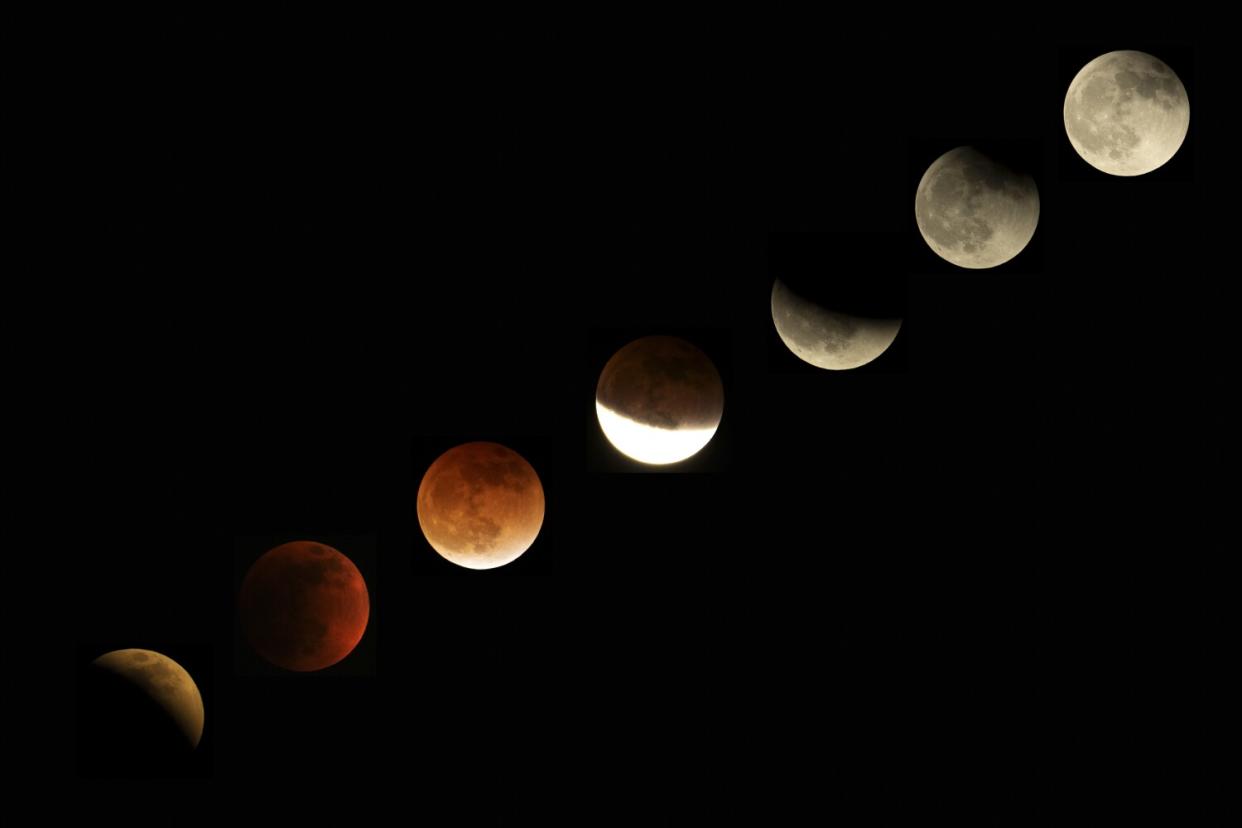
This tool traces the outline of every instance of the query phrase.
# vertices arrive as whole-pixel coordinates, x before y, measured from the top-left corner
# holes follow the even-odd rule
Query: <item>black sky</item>
[[[592,39],[550,33],[480,37],[462,49],[418,50],[393,33],[307,40],[272,31],[252,35],[183,33],[106,48],[75,90],[82,204],[101,236],[92,299],[110,310],[86,354],[86,396],[104,403],[88,434],[90,463],[107,482],[96,548],[74,564],[75,644],[214,646],[213,785],[241,788],[258,778],[299,786],[327,776],[388,793],[500,775],[512,783],[462,800],[512,815],[564,800],[563,784],[595,803],[646,801],[674,785],[714,803],[764,790],[758,758],[790,739],[814,742],[823,763],[800,790],[836,786],[898,806],[894,790],[922,790],[936,743],[980,774],[998,773],[978,758],[1028,738],[1071,692],[1028,658],[1059,618],[1050,597],[1115,584],[1118,568],[1157,565],[1118,538],[1150,498],[1143,472],[1189,451],[1154,439],[1181,388],[1216,385],[1191,318],[1203,301],[1198,258],[1205,164],[1201,139],[1218,117],[1201,86],[1197,52],[1181,40],[921,39],[907,43],[792,35]],[[288,678],[243,668],[233,620],[238,538],[323,539],[363,537],[378,592],[362,674]],[[591,394],[600,368],[620,344],[651,332],[685,336],[712,356],[725,379],[725,418],[715,441],[679,473],[632,474],[595,427]],[[546,527],[529,555],[507,569],[471,574],[442,564],[418,533],[413,497],[423,470],[443,449],[476,438],[503,441],[532,461],[548,492]],[[1144,177],[1117,180],[1087,167],[1065,141],[1059,106],[1070,78],[1091,57],[1118,48],[1146,49],[1173,66],[1192,97],[1191,133],[1170,164]],[[931,254],[914,227],[913,191],[930,160],[964,142],[1003,148],[1031,169],[1042,203],[1033,244],[1010,264],[984,272],[956,270]],[[892,351],[865,369],[838,374],[809,369],[783,349],[768,315],[771,280],[785,270],[861,301],[900,309],[907,320]],[[616,788],[588,768],[634,752],[646,767]]]

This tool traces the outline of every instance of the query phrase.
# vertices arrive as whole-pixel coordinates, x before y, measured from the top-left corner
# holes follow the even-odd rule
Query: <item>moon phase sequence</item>
[[[202,736],[205,720],[203,702],[199,689],[189,673],[176,662],[161,653],[143,649],[124,649],[108,652],[94,660],[94,665],[124,679],[155,702],[174,722],[192,748],[197,747]]]
[[[980,269],[995,267],[1009,261],[1022,252],[1034,236],[1039,217],[1039,194],[1033,178],[1014,171],[971,147],[957,147],[941,156],[928,167],[917,188],[915,214],[918,227],[925,241],[938,256],[962,268]]]
[[[252,565],[242,584],[239,601],[241,621],[247,638],[258,653],[272,664],[292,671],[305,672],[323,669],[337,663],[350,654],[363,636],[369,619],[370,600],[365,581],[355,564],[342,553],[327,545],[310,541],[285,543],[267,552]]]
[[[1065,98],[1063,114],[1066,132],[1073,148],[1088,164],[1105,173],[1120,176],[1135,176],[1150,172],[1166,164],[1181,147],[1189,128],[1189,103],[1186,91],[1176,73],[1159,59],[1143,52],[1126,50],[1111,52],[1097,57],[1082,68],[1071,82]]]
[[[722,380],[714,364],[699,348],[684,340],[669,336],[649,336],[630,342],[611,357],[601,373],[596,389],[596,413],[603,433],[614,447],[627,456],[642,463],[662,465],[684,460],[700,451],[714,437],[723,416],[724,396]]]
[[[417,512],[419,523],[428,542],[444,559],[463,567],[476,570],[492,569],[511,563],[527,551],[534,542],[542,526],[545,504],[542,484],[533,467],[518,453],[502,445],[489,442],[471,442],[450,449],[433,462],[424,475],[417,494]]]
[[[778,279],[773,286],[771,301],[773,322],[782,341],[798,358],[817,367],[832,370],[847,370],[870,363],[884,353],[895,340],[901,325],[901,319],[874,319],[835,312],[801,297]]]

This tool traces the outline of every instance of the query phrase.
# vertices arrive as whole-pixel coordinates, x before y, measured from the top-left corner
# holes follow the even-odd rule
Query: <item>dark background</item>
[[[1007,792],[1072,770],[1087,752],[1046,736],[1097,696],[1117,710],[1110,688],[1161,636],[1088,644],[1075,623],[1160,568],[1154,473],[1209,450],[1194,431],[1166,440],[1169,419],[1222,389],[1194,320],[1206,297],[1199,265],[1202,147],[1216,117],[1189,41],[1112,36],[1089,42],[1005,37],[825,38],[779,34],[601,36],[512,32],[417,48],[393,33],[180,32],[104,43],[68,98],[80,210],[93,220],[92,270],[82,298],[100,308],[82,359],[82,391],[100,410],[86,436],[99,519],[95,549],[74,561],[75,645],[146,646],[152,641],[214,646],[211,785],[259,791],[332,779],[394,798],[413,785],[460,811],[515,815],[584,800],[610,813],[679,792],[689,815],[747,799],[805,814],[804,802],[928,808],[963,787],[1027,808]],[[374,537],[373,675],[266,677],[235,669],[233,612],[238,537]],[[682,468],[647,474],[615,455],[595,426],[590,393],[606,358],[628,340],[654,331],[682,335],[708,351],[726,379],[725,417],[715,441]],[[442,450],[472,439],[496,439],[520,451],[539,472],[548,494],[546,528],[524,558],[490,574],[459,571],[439,561],[418,532],[413,499],[422,472]],[[1191,131],[1174,160],[1150,175],[1120,180],[1087,167],[1064,139],[1060,105],[1071,77],[1089,58],[1117,48],[1147,49],[1173,66],[1192,97]],[[1041,218],[1033,244],[1010,264],[979,273],[946,266],[919,239],[912,209],[917,178],[939,154],[968,141],[1006,147],[1030,167],[1041,193]],[[839,374],[809,369],[785,351],[770,324],[771,279],[786,269],[906,315],[897,344],[868,368]]]

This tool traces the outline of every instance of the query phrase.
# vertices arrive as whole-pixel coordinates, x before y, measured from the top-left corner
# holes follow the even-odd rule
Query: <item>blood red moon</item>
[[[297,541],[284,544],[267,552],[252,565],[242,584],[239,601],[241,622],[247,639],[263,658],[282,668],[303,672],[324,669],[344,659],[361,640],[369,620],[369,596],[363,576],[351,560],[331,546],[311,541]]]

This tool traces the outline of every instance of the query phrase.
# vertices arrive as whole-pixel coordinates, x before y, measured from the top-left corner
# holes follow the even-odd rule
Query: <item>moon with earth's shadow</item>
[[[596,412],[602,431],[615,448],[632,459],[652,465],[664,465],[684,460],[700,451],[713,437],[722,419],[724,402],[723,383],[715,366],[703,351],[683,339],[669,336],[647,336],[629,343],[611,357],[601,373],[596,390]]]
[[[794,355],[811,365],[828,370],[844,370],[856,368],[871,362],[883,354],[895,340],[902,323],[901,319],[875,319],[832,311],[800,296],[778,279],[773,286],[771,301],[772,317],[778,335]]]
[[[493,442],[471,442],[451,448],[434,461],[423,476],[417,495],[417,516],[424,535],[432,548],[446,560],[468,569],[479,570],[493,569],[513,562],[531,547],[539,533],[544,519],[545,503],[543,488],[535,470],[525,458],[508,447]]]
[[[955,265],[973,270],[995,267],[1017,257],[1033,238],[1038,223],[1040,202],[1034,179],[992,159],[973,147],[963,146],[946,152],[932,163],[922,177],[916,191],[916,222],[925,241],[938,256]]]
[[[93,665],[124,679],[148,696],[171,718],[186,739],[191,749],[197,747],[201,739],[205,719],[203,702],[199,689],[189,673],[176,662],[161,653],[143,649],[122,649],[106,653],[93,660]]]
[[[1101,55],[1084,66],[1071,82],[1065,98],[1063,113],[1067,135],[1075,151],[1089,164],[1102,172],[1119,176],[1135,176],[1150,172],[1164,165],[1178,152],[1188,131],[1190,110],[1187,92],[1175,72],[1158,58],[1140,51],[1122,50]]]
[[[337,663],[350,654],[364,635],[369,618],[370,600],[363,576],[352,561],[336,549],[315,541],[296,541],[281,545],[267,552],[252,565],[242,584],[239,599],[240,617],[246,637],[261,656],[276,666],[299,672],[320,670]]]

